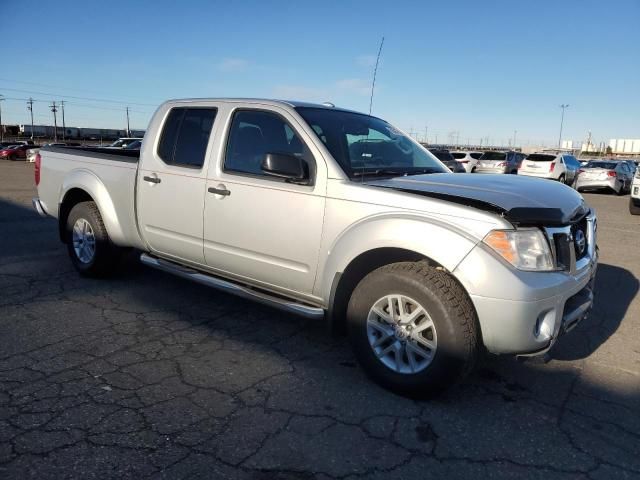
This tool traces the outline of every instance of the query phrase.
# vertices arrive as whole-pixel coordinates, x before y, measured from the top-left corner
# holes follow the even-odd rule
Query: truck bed
[[[48,151],[62,153],[72,155],[79,155],[91,158],[138,163],[140,155],[140,150],[134,150],[118,149],[103,147],[81,146],[80,147],[66,146],[58,146],[54,147],[43,147],[40,151]]]
[[[89,193],[99,207],[103,219],[109,230],[112,241],[119,246],[141,247],[142,243],[138,232],[135,214],[135,193],[138,163],[141,151],[133,150],[114,149],[99,147],[45,147],[40,150],[41,160],[41,182],[39,186],[40,199],[47,214],[58,218],[59,207],[65,195],[76,187]]]

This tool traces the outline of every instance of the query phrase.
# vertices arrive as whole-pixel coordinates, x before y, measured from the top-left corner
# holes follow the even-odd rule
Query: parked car
[[[21,144],[19,145],[14,145],[3,148],[0,152],[0,158],[11,160],[26,159],[26,151],[30,148],[34,147],[30,145]]]
[[[453,173],[465,173],[466,171],[464,167],[461,163],[457,162],[453,155],[447,150],[443,149],[429,149],[430,154],[431,153],[450,169]]]
[[[638,167],[635,172],[632,184],[630,193],[629,208],[630,213],[634,215],[640,215],[640,167]]]
[[[623,160],[629,167],[630,172],[631,170],[632,175],[635,174],[636,171],[638,167],[638,163],[633,160]]]
[[[197,99],[165,102],[153,115],[141,150],[51,147],[41,149],[34,168],[38,197],[32,201],[39,214],[58,218],[60,238],[66,245],[73,266],[84,276],[107,276],[127,248],[141,249],[141,261],[146,265],[290,312],[327,321],[333,330],[347,332],[359,363],[376,382],[397,392],[416,396],[434,394],[467,374],[480,353],[541,355],[590,312],[597,261],[595,213],[578,193],[559,184],[523,177],[456,175],[414,140],[379,118],[330,106],[270,100]]]
[[[125,149],[134,150],[138,150],[140,149],[142,144],[142,140],[137,140],[133,142],[128,144],[125,148],[124,146]]]
[[[524,156],[522,154],[518,155],[515,151],[502,152],[496,151],[487,151],[480,157],[476,166],[475,173],[486,173],[509,174],[518,174],[518,166]]]
[[[31,163],[35,162],[35,158],[39,151],[40,151],[40,147],[31,145],[27,152],[26,156],[26,160]],[[58,147],[67,146],[81,146],[81,143],[71,142],[57,142],[53,143],[48,143],[42,146]]]
[[[134,142],[141,141],[142,139],[143,138],[131,137],[122,137],[124,138],[120,138],[105,148],[125,148],[130,144]]]
[[[518,171],[519,175],[531,176],[541,178],[553,179],[572,186],[577,177],[580,163],[572,155],[559,153],[558,154],[538,153],[533,153],[526,157]]]
[[[580,169],[576,185],[577,191],[609,189],[620,195],[626,193],[631,187],[633,176],[626,162],[616,161],[592,161]]]
[[[461,163],[467,173],[472,173],[474,172],[479,158],[482,156],[483,152],[473,151],[452,151],[451,154],[455,160]]]

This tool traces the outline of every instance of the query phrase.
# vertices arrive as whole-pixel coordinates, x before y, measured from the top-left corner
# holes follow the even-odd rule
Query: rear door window
[[[158,155],[166,164],[198,169],[203,166],[210,135],[214,122],[217,110],[213,108],[175,108],[170,111],[163,127],[157,151]]]

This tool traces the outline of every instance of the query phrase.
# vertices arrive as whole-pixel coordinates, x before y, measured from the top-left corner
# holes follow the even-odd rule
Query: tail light
[[[460,161],[459,162],[459,163],[466,164],[470,163],[469,162],[468,160],[462,160]]]
[[[617,175],[615,171],[608,171],[607,174],[610,177],[616,177]]]
[[[34,172],[35,182],[36,186],[38,186],[40,182],[41,168],[41,157],[40,153],[37,153],[35,159]]]
[[[578,174],[584,173],[586,171],[583,169],[579,169],[578,172]]]
[[[555,162],[550,163],[549,172],[553,172],[555,168]]]
[[[507,165],[506,162],[502,162],[498,164],[497,167],[505,167]]]

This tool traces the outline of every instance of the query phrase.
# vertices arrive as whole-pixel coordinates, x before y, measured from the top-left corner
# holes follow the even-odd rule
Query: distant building
[[[609,142],[609,146],[612,154],[640,154],[640,139],[611,139]]]

